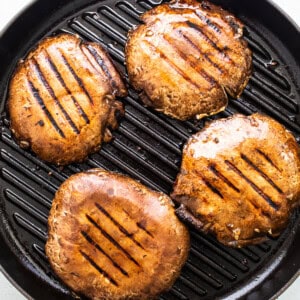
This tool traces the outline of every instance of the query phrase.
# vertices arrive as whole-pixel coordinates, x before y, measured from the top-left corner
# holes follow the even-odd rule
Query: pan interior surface
[[[261,112],[274,118],[288,128],[300,143],[300,123],[299,114],[300,88],[299,81],[300,75],[299,60],[300,52],[295,43],[300,37],[299,31],[290,24],[286,18],[266,1],[243,1],[243,6],[237,1],[214,1],[235,14],[246,24],[245,37],[253,53],[254,72],[247,87],[239,99],[231,99],[226,111],[200,121],[190,121],[182,122],[171,119],[142,105],[136,92],[130,88],[128,97],[121,100],[125,104],[126,114],[114,136],[113,142],[104,145],[100,151],[81,164],[73,164],[61,169],[39,160],[32,152],[22,150],[13,140],[9,127],[9,117],[6,110],[8,83],[17,63],[44,37],[64,32],[75,34],[87,41],[94,41],[105,47],[126,80],[124,49],[128,31],[140,23],[139,18],[142,13],[163,2],[159,0],[141,0],[69,1],[55,0],[47,4],[37,0],[1,37],[0,60],[2,64],[0,90],[1,103],[0,176],[0,229],[2,237],[0,244],[4,254],[0,259],[3,268],[28,294],[35,298],[42,294],[45,299],[72,299],[74,295],[57,278],[51,270],[43,249],[47,238],[47,220],[53,197],[60,184],[71,175],[91,168],[98,167],[127,174],[153,189],[169,193],[180,167],[182,147],[188,138],[203,127],[205,122],[237,113],[249,114]],[[299,209],[292,216],[288,228],[279,236],[259,245],[246,247],[242,249],[231,249],[220,244],[212,237],[204,235],[191,229],[192,246],[188,260],[171,291],[161,296],[161,299],[205,299],[226,298],[269,299],[288,282],[300,268],[297,252],[300,248],[300,241],[295,238],[299,232]],[[262,12],[267,10],[269,14],[264,16]]]

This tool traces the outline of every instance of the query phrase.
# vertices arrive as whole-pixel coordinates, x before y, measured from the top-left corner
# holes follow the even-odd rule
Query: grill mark
[[[106,75],[109,80],[111,84],[112,89],[115,91],[119,90],[118,89],[118,87],[109,70],[109,68],[105,63],[104,59],[100,56],[96,49],[91,46],[92,45],[87,45],[87,48],[90,53]]]
[[[240,190],[230,181],[222,174],[217,170],[215,166],[211,165],[209,165],[209,170],[211,171],[219,178],[224,182],[230,187],[236,191],[236,192],[240,193]]]
[[[55,129],[59,134],[62,138],[65,138],[65,134],[64,133],[58,125],[54,118],[53,117],[50,112],[47,108],[43,100],[38,91],[33,84],[29,79],[27,79],[29,86],[31,92],[33,96],[40,106]]]
[[[151,232],[150,232],[139,222],[136,223],[136,224],[138,227],[139,228],[142,230],[148,235],[153,238],[154,238],[154,237]]]
[[[146,227],[141,224],[143,223],[139,222],[136,222],[137,227],[144,231],[146,234],[153,238],[154,238],[154,237],[150,231],[148,231]],[[122,209],[128,217],[132,220],[133,220],[131,216],[129,214],[125,209]]]
[[[129,260],[130,260],[136,265],[139,267],[141,267],[139,263],[127,252],[127,250],[122,247],[118,242],[114,240],[114,238],[110,235],[96,222],[95,222],[93,218],[88,215],[86,215],[86,217],[90,223],[96,227],[103,235],[106,239],[110,241],[113,245],[123,252]]]
[[[67,60],[63,53],[60,53],[61,56],[65,65],[66,65],[69,71],[70,71],[74,78],[77,82],[80,87],[84,92],[88,98],[90,103],[93,105],[94,103],[92,98],[86,88],[81,78],[77,75],[75,71],[71,66]]]
[[[272,199],[267,195],[254,183],[247,177],[234,165],[229,161],[227,160],[225,160],[225,162],[230,169],[232,170],[241,177],[251,186],[253,190],[263,198],[273,209],[278,210],[278,205],[272,201]]]
[[[86,241],[92,245],[100,252],[111,261],[112,264],[124,275],[128,277],[129,277],[128,273],[117,263],[97,244],[85,231],[81,231],[82,236],[86,239]]]
[[[228,73],[226,69],[225,71],[220,65],[215,62],[211,60],[211,58],[198,47],[193,41],[180,30],[178,30],[179,34],[184,38],[186,42],[190,44],[194,49],[200,53],[200,55],[204,56],[207,61],[221,73]]]
[[[68,113],[64,108],[59,100],[55,94],[54,90],[53,89],[45,77],[42,71],[38,62],[35,58],[32,58],[31,61],[36,72],[36,74],[37,76],[44,86],[54,101],[57,106],[59,107],[67,121],[72,128],[75,133],[77,134],[81,133],[80,132],[76,125]]]
[[[194,69],[196,70],[198,74],[199,74],[208,82],[212,85],[217,84],[216,80],[206,72],[202,69],[198,70],[199,65],[198,65],[191,61],[188,55],[180,50],[175,44],[173,44],[171,39],[166,35],[164,35],[164,39],[175,51],[180,57]]]
[[[93,60],[85,53],[84,49],[86,49],[87,49],[90,54],[90,51],[88,50],[86,45],[82,45],[81,43],[80,47],[82,54],[90,64],[90,65],[102,78],[107,79],[104,75],[103,77],[103,74],[100,72],[99,71],[95,66],[95,61],[91,61]],[[84,47],[86,48],[83,49],[83,47]]]
[[[201,172],[196,171],[194,172],[198,175],[197,176],[201,178],[201,179],[205,184],[213,193],[217,195],[223,199],[224,199],[224,198],[221,192],[214,186],[209,182],[207,178],[206,178],[199,173]]]
[[[222,34],[222,31],[220,27],[214,22],[209,18],[203,14],[198,10],[197,10],[194,12],[197,17],[208,26],[212,28],[213,30],[219,34]]]
[[[280,170],[271,159],[269,156],[259,149],[255,148],[257,149],[255,149],[257,153],[264,157],[271,165],[279,171],[280,171]]]
[[[145,250],[143,246],[134,238],[133,234],[131,234],[118,222],[99,204],[97,203],[95,203],[95,205],[100,212],[101,212],[115,224],[113,225],[116,225],[120,231],[124,234],[130,239],[139,247],[144,250]]]
[[[99,273],[109,280],[109,282],[116,286],[117,287],[119,286],[117,282],[105,271],[93,261],[93,259],[89,257],[86,253],[81,250],[79,250],[79,251],[84,258],[96,269]]]
[[[244,154],[241,154],[241,158],[249,165],[259,173],[266,181],[280,193],[282,194],[283,192],[273,181],[269,176],[268,176],[257,166]]]
[[[55,76],[66,91],[71,97],[71,98],[79,113],[83,118],[87,124],[91,123],[87,115],[79,103],[73,95],[69,88],[67,86],[63,78],[55,64],[46,50],[45,51],[46,61],[50,67],[50,68],[53,72]]]
[[[165,60],[165,62],[167,62],[169,66],[173,69],[188,82],[197,88],[197,89],[202,87],[197,83],[195,82],[184,72],[175,64],[160,50],[151,43],[149,41],[145,40],[144,42],[156,52],[157,52],[160,54],[161,58]]]
[[[198,25],[190,21],[185,21],[187,22],[184,22],[188,27],[193,29],[199,33],[199,34],[203,36],[206,41],[216,50],[223,56],[227,58],[231,63],[235,64],[235,62],[229,57],[227,53],[220,48],[218,46],[215,42],[208,37],[206,33],[203,32],[202,28]]]

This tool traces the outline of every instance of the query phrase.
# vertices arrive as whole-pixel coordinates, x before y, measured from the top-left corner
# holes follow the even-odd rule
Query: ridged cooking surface
[[[50,269],[44,253],[44,247],[47,236],[47,219],[53,197],[61,182],[74,173],[94,167],[99,167],[128,174],[150,187],[167,193],[171,191],[173,182],[179,169],[181,157],[181,150],[188,137],[203,127],[205,121],[194,121],[182,122],[171,119],[142,106],[138,100],[138,95],[131,89],[128,97],[123,100],[126,107],[126,113],[118,130],[114,132],[115,140],[111,143],[105,145],[99,153],[92,155],[84,164],[76,164],[60,169],[46,164],[38,159],[31,152],[20,149],[11,137],[8,118],[4,116],[0,146],[2,164],[0,185],[5,186],[3,193],[4,202],[11,228],[6,231],[18,239],[20,248],[27,257],[34,271],[56,288],[68,293],[66,289],[59,283]],[[252,275],[276,254],[277,250],[287,236],[297,217],[295,213],[290,226],[278,240],[271,240],[263,244],[242,249],[229,249],[212,238],[191,230],[192,244],[190,255],[180,277],[171,291],[160,298],[163,299],[210,299],[222,295],[241,284],[246,277],[250,280]],[[300,111],[296,100],[299,96],[290,75],[284,67],[286,63],[280,59],[266,39],[249,25],[245,31],[245,36],[253,53],[254,74],[242,96],[236,100],[231,100],[226,111],[206,120],[229,116],[237,112],[249,114],[259,111],[270,115],[290,129],[299,141],[300,126],[295,117]],[[118,1],[112,0],[102,2],[96,6],[90,6],[73,18],[63,22],[58,32],[69,32],[77,34],[84,39],[97,42],[105,46],[120,69],[124,74],[124,48],[128,31],[139,23],[139,15],[161,1]]]

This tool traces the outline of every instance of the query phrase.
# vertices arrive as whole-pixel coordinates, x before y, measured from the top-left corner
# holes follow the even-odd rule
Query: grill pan
[[[144,107],[138,100],[138,96],[131,88],[128,97],[124,99],[126,113],[112,143],[104,145],[99,153],[94,154],[84,163],[71,165],[61,169],[39,160],[33,153],[20,149],[12,138],[6,108],[8,83],[17,62],[22,58],[44,37],[62,32],[77,34],[84,39],[97,42],[105,47],[122,73],[126,76],[124,65],[124,47],[128,30],[138,24],[140,14],[163,1],[159,0],[107,0],[101,1],[67,0],[35,1],[6,31],[0,39],[0,97],[1,101],[0,170],[0,261],[2,269],[15,285],[29,297],[36,299],[71,299],[76,296],[58,280],[51,270],[44,253],[44,247],[47,236],[47,219],[53,196],[60,184],[72,174],[94,167],[99,167],[127,174],[154,189],[169,193],[180,166],[182,146],[190,135],[202,128],[205,121],[228,116],[238,112],[245,114],[260,112],[270,115],[288,128],[300,143],[300,117],[299,113],[300,95],[300,33],[298,28],[281,12],[266,0],[221,0],[213,2],[232,12],[246,24],[245,36],[253,53],[254,73],[245,91],[239,99],[231,101],[226,111],[201,121],[179,122]],[[251,246],[241,249],[230,249],[220,244],[212,237],[203,235],[191,229],[192,246],[189,258],[172,290],[159,299],[214,299],[219,298],[268,299],[276,296],[298,276],[300,268],[299,252],[300,214],[299,208],[293,214],[288,228],[278,237],[256,246]]]

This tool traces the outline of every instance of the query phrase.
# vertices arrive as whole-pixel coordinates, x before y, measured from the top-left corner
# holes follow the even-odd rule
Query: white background
[[[0,31],[2,32],[5,28],[17,14],[19,14],[21,10],[32,2],[32,0],[10,0],[8,1],[1,1],[0,6]],[[4,276],[0,272],[0,299],[7,300],[25,300],[24,296],[11,285]],[[300,26],[300,0],[272,0],[291,16],[294,20]],[[300,300],[300,277],[279,297],[279,300]],[[300,43],[300,41],[296,39],[295,43]],[[287,268],[290,266],[286,266]],[[241,1],[243,0],[236,0]],[[1,256],[1,249],[0,254]],[[300,253],[299,258],[300,260]]]

